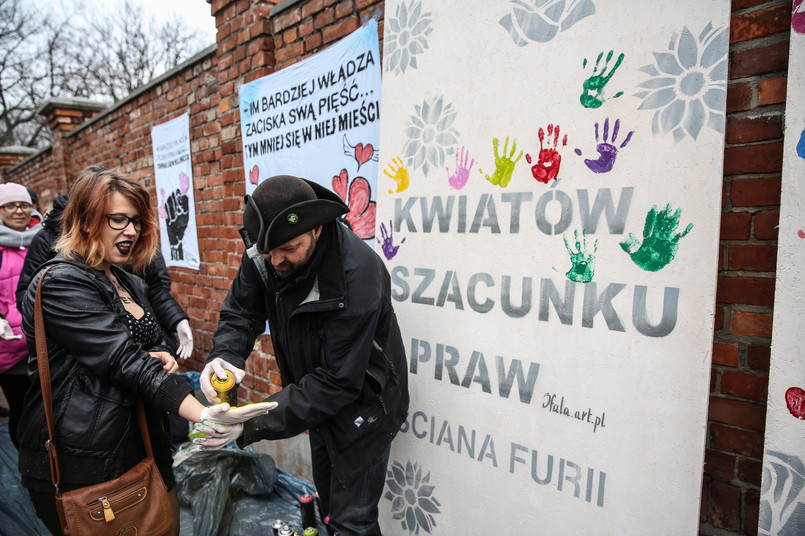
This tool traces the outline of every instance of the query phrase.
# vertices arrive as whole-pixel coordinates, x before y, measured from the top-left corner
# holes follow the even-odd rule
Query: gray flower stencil
[[[404,73],[408,67],[413,69],[417,68],[416,57],[428,48],[427,37],[433,30],[431,26],[431,12],[422,13],[420,1],[413,1],[406,4],[399,4],[394,17],[388,17],[385,23],[390,31],[386,34],[385,41],[386,71],[397,74]]]
[[[433,495],[436,486],[430,484],[430,472],[423,476],[421,467],[409,460],[405,466],[395,461],[387,472],[386,484],[388,489],[384,497],[392,503],[392,519],[401,520],[402,529],[411,534],[418,535],[421,529],[430,534],[436,525],[434,514],[440,513],[439,507],[440,503]]]
[[[705,125],[717,132],[723,133],[728,53],[728,27],[714,28],[709,22],[696,39],[686,26],[681,33],[672,36],[666,52],[654,52],[654,63],[643,66],[639,70],[653,77],[637,86],[646,89],[634,95],[642,100],[638,110],[655,110],[652,122],[652,130],[655,135],[673,133],[675,143],[688,136],[696,140]]]
[[[453,153],[453,148],[458,142],[458,132],[452,125],[456,118],[457,114],[451,103],[445,104],[444,97],[440,96],[429,101],[425,101],[420,105],[415,105],[415,114],[410,116],[406,127],[403,132],[407,138],[403,150],[404,157],[409,168],[416,169],[421,168],[426,176],[431,167],[440,168],[444,167],[446,155]]]
[[[802,534],[802,529],[805,525],[805,465],[800,457],[773,451],[765,451],[759,517],[759,527],[758,535],[763,536],[793,536]]]
[[[500,19],[498,23],[508,31],[515,44],[522,47],[532,42],[547,42],[551,40],[559,33],[568,29],[581,20],[595,13],[595,7],[592,0],[510,0],[511,6],[511,12]]]

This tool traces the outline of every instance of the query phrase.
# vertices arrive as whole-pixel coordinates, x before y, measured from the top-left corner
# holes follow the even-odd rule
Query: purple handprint
[[[625,147],[629,142],[635,131],[630,131],[621,145],[617,147],[614,145],[617,138],[620,127],[620,119],[615,120],[611,141],[609,138],[609,118],[606,118],[604,123],[603,142],[597,144],[596,149],[600,155],[598,159],[585,159],[584,161],[588,168],[595,173],[607,173],[613,169],[616,157],[619,149]],[[599,142],[599,123],[595,122],[595,134],[596,142]],[[581,149],[574,149],[577,156],[582,154]]]
[[[466,185],[471,170],[474,164],[474,157],[467,167],[467,161],[469,157],[469,151],[462,146],[460,153],[456,152],[455,157],[456,163],[455,172],[451,175],[448,166],[446,169],[450,186],[458,191]]]
[[[384,223],[381,223],[380,228],[382,240],[377,237],[377,242],[381,244],[381,248],[387,260],[391,260],[397,253],[400,246],[395,246],[393,243],[393,224],[391,220],[389,222],[389,227],[387,228]],[[405,238],[403,238],[399,245],[405,242]]]

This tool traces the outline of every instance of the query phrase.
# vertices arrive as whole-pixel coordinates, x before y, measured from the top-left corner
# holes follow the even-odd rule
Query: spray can
[[[316,528],[311,526],[305,528],[303,532],[303,536],[317,536],[318,532]]]
[[[279,536],[291,536],[295,533],[294,532],[290,527],[289,525],[285,524],[283,524],[278,533]]]
[[[211,375],[210,380],[212,386],[215,390],[218,397],[221,401],[221,403],[227,403],[233,407],[237,405],[237,386],[234,375],[231,371],[225,369],[227,379],[220,379],[214,371]]]
[[[278,536],[280,530],[285,524],[284,520],[278,519],[273,522],[272,526],[272,530],[273,536]]]
[[[314,502],[312,495],[306,493],[299,498],[301,518],[302,518],[302,527],[304,528],[316,526],[316,519]]]

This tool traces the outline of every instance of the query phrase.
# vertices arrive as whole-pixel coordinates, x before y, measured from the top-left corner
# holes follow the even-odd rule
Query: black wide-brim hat
[[[290,175],[277,175],[266,179],[258,185],[253,194],[244,196],[244,209],[243,220],[244,228],[256,245],[259,252],[264,254],[317,227],[333,220],[349,212],[349,208],[337,194],[314,182]]]

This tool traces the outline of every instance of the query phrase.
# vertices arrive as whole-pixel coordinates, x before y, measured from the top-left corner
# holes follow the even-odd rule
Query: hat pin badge
[[[290,224],[295,224],[298,222],[298,218],[297,214],[293,213],[292,213],[288,215],[287,220]]]

